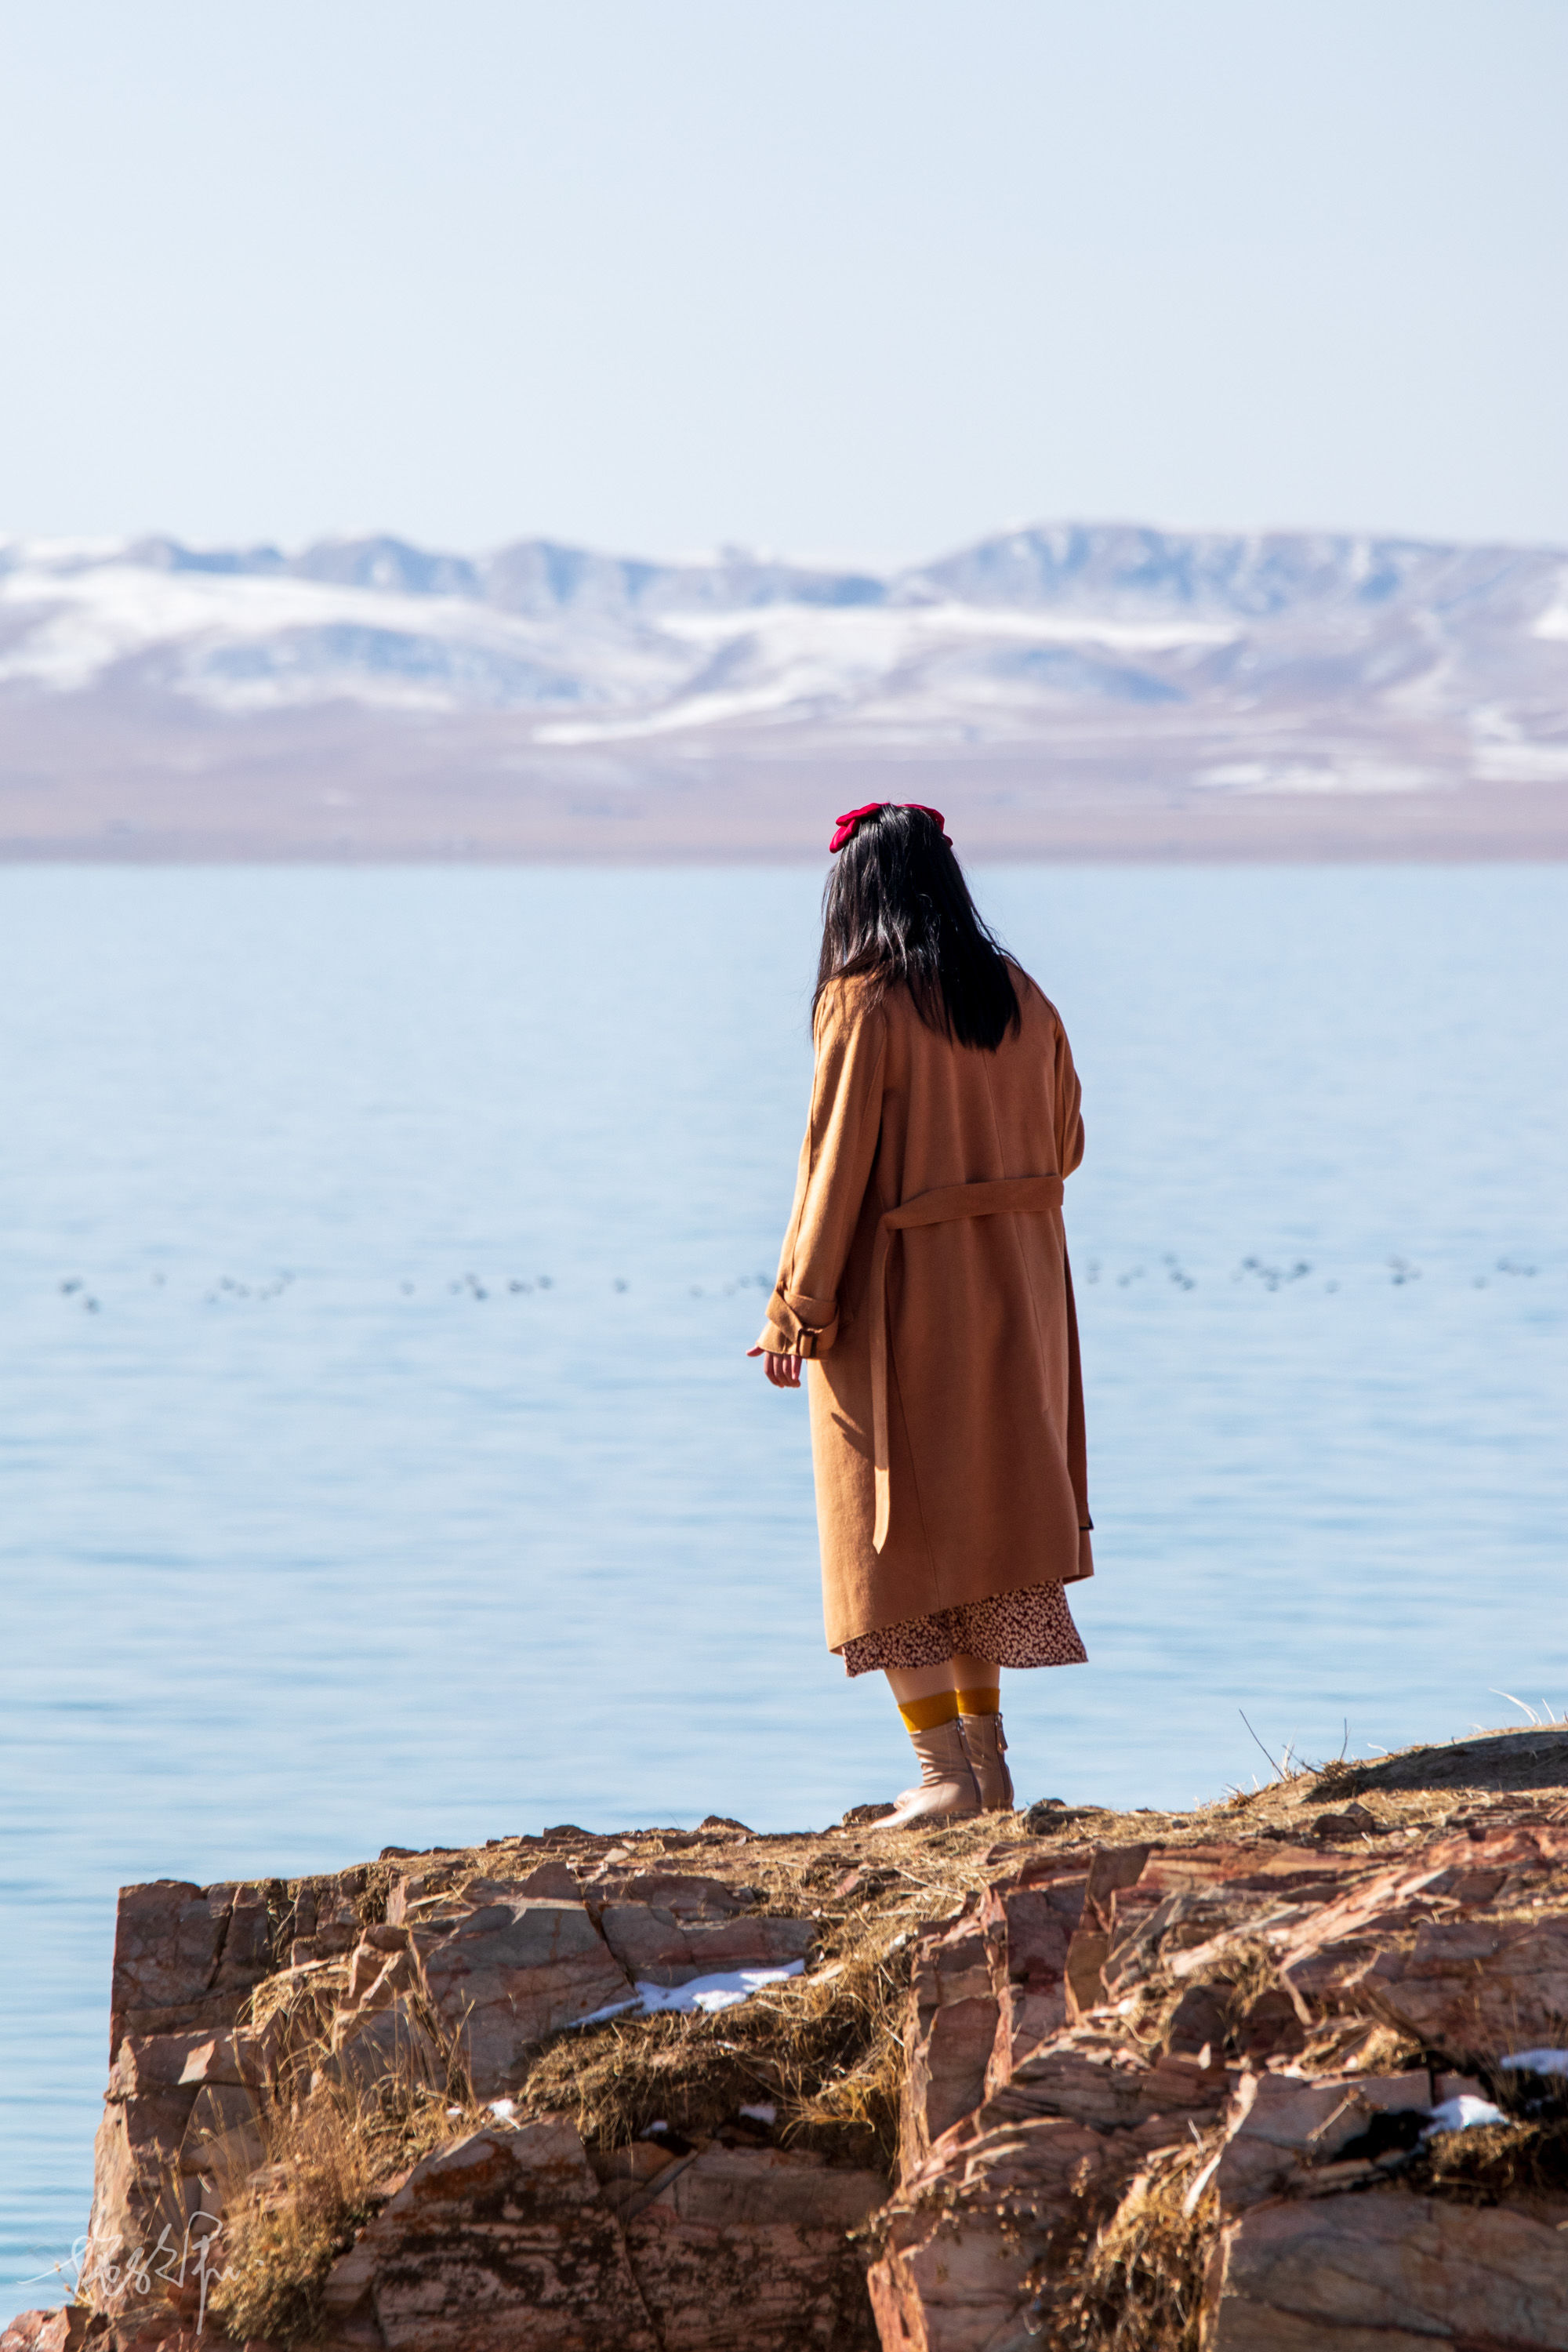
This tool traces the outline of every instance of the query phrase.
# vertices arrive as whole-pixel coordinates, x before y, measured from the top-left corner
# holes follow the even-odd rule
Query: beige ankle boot
[[[956,1717],[942,1725],[909,1735],[921,1768],[921,1783],[900,1794],[893,1813],[870,1825],[877,1830],[902,1829],[918,1823],[973,1817],[982,1811],[981,1794]]]
[[[1014,1809],[1015,1801],[1014,1785],[1005,1760],[1006,1743],[1000,1714],[978,1716],[962,1715],[960,1719],[964,1745],[985,1812]]]

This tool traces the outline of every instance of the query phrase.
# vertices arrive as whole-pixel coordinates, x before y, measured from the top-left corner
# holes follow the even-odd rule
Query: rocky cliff
[[[387,1853],[332,1878],[125,1889],[116,1933],[109,2085],[79,2301],[14,2323],[0,2351],[407,2347],[407,2352],[1413,2352],[1568,2344],[1568,1734],[1510,1734],[1296,1778],[1184,1817],[1038,1806],[971,1825],[886,1836],[860,1813],[823,1835],[761,1836],[717,1817],[695,1832],[552,1831],[467,1852]]]

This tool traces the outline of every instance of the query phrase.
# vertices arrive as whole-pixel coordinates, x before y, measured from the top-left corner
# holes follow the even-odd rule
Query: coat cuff
[[[837,1301],[823,1300],[781,1287],[776,1287],[769,1303],[768,1318],[759,1342],[765,1352],[791,1354],[812,1360],[829,1351],[837,1337],[838,1323]]]

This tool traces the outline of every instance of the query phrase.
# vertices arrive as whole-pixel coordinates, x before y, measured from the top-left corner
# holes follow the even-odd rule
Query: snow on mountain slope
[[[123,667],[136,665],[142,679],[220,709],[244,711],[342,697],[406,709],[508,708],[619,699],[628,693],[655,694],[679,681],[679,656],[672,647],[661,660],[651,633],[585,621],[535,621],[503,613],[444,583],[426,591],[341,583],[298,572],[149,564],[123,548],[93,561],[20,547],[0,576],[0,620],[13,624],[0,660],[0,683],[28,683],[61,693],[87,688]]]
[[[1459,547],[1358,536],[1284,532],[1247,535],[1163,532],[1140,526],[1044,526],[994,538],[902,577],[901,592],[954,595],[974,604],[1137,612],[1175,608],[1253,621],[1337,612],[1370,616],[1384,607],[1413,602],[1445,610],[1521,593],[1528,599],[1554,560],[1530,550]]]
[[[390,541],[310,550],[290,562],[268,550],[202,556],[160,541],[115,548],[13,543],[0,572],[0,618],[10,623],[0,682],[68,693],[120,676],[235,714],[342,698],[405,710],[591,706],[601,717],[542,737],[561,743],[703,725],[731,718],[848,709],[868,693],[907,692],[938,656],[947,656],[950,699],[1041,690],[1161,700],[1175,691],[1136,666],[1140,658],[1233,642],[1236,625],[1179,614],[1142,618],[923,597],[907,586],[726,557],[709,566],[656,567],[551,548],[513,549],[480,563],[428,555]],[[1089,658],[1043,649],[1091,647]]]
[[[169,540],[0,543],[0,714],[78,703],[103,715],[185,712],[227,727],[334,708],[383,718],[506,722],[508,741],[549,755],[692,755],[879,758],[942,746],[1047,751],[1219,792],[1403,791],[1436,773],[1568,782],[1568,560],[1561,552],[1306,533],[1230,535],[1062,523],[1001,534],[929,563],[886,573],[805,565],[740,551],[665,563],[531,541],[470,558],[384,537],[326,541],[291,554],[269,546],[195,551]]]
[[[1137,659],[1233,643],[1238,631],[1223,624],[1184,620],[1130,622],[1107,618],[982,609],[952,602],[928,605],[810,605],[784,603],[735,615],[668,614],[665,633],[705,656],[679,696],[659,709],[629,718],[547,722],[537,730],[537,740],[563,744],[620,740],[748,719],[770,720],[856,715],[864,722],[884,716],[1033,698],[1045,690],[1140,701],[1180,698],[1177,691]]]

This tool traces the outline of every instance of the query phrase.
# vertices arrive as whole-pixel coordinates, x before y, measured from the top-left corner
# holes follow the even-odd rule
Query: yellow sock
[[[994,1715],[1000,1713],[1000,1685],[962,1689],[956,1693],[957,1711],[969,1716]]]
[[[959,1695],[950,1689],[930,1696],[900,1703],[900,1713],[906,1730],[912,1734],[931,1729],[956,1718],[960,1711]]]

